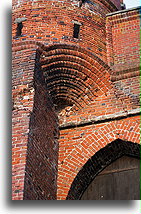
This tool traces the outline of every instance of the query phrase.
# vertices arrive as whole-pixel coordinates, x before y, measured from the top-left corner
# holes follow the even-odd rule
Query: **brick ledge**
[[[74,122],[67,123],[63,125],[60,125],[59,129],[61,130],[75,128],[80,127],[87,126],[100,123],[103,123],[115,120],[119,120],[124,119],[130,117],[132,117],[140,115],[140,108],[138,108],[136,109],[131,110],[124,112],[120,112],[113,114],[98,116],[93,119],[88,120],[74,123]]]

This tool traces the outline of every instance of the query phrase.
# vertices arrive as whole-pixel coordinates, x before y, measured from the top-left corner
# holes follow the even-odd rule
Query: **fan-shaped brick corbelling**
[[[109,67],[104,63],[95,55],[90,53],[84,49],[73,45],[62,44],[60,45],[56,45],[48,47],[41,53],[41,58],[40,60],[41,66],[49,92],[54,102],[55,103],[59,103],[60,100],[65,100],[73,105],[79,106],[80,108],[84,106],[89,104],[94,98],[107,92],[112,86],[110,79],[110,75],[111,71]]]
[[[60,103],[60,100],[65,100],[66,103],[70,103],[70,105],[73,105],[73,108],[81,108],[87,105],[97,97],[101,95],[106,93],[108,90],[112,89],[112,85],[111,78],[112,71],[108,65],[103,62],[100,58],[85,49],[75,45],[61,44],[51,45],[47,47],[41,43],[33,41],[28,41],[24,42],[18,42],[13,45],[13,51],[20,51],[32,48],[38,49],[39,60],[38,64],[40,64],[42,71],[44,77],[46,82],[47,88],[53,100],[54,104]]]
[[[69,191],[74,180],[88,160],[100,150],[117,139],[121,139],[125,142],[129,141],[139,143],[140,110],[139,107],[139,52],[140,42],[139,38],[140,8],[120,11],[122,0],[95,0],[87,1],[69,0],[13,0],[12,27],[13,57],[13,131],[12,156],[13,160],[12,164],[12,194],[13,200],[21,200],[25,199],[36,200],[47,200],[66,199]],[[80,28],[78,38],[74,38],[74,24],[79,22]],[[23,22],[21,31],[18,35],[18,21]],[[77,191],[73,198],[77,199]],[[103,159],[106,161],[105,155]]]

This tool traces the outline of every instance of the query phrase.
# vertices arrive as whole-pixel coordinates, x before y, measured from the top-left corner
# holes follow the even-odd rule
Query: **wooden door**
[[[140,199],[140,160],[132,157],[124,156],[115,161],[107,167],[100,173],[98,174],[85,191],[81,198],[81,200],[131,200]]]

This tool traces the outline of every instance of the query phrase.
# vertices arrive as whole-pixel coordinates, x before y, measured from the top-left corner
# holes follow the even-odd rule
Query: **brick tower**
[[[64,0],[60,1],[56,0],[13,0],[12,20],[13,64],[13,118],[12,169],[12,200],[53,200],[80,199],[84,191],[98,173],[104,168],[116,159],[123,155],[128,155],[139,158],[139,54],[140,7],[126,10],[122,0]]]

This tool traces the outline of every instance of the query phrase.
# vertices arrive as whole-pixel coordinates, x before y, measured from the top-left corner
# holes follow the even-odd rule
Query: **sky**
[[[141,0],[124,0],[124,2],[126,5],[127,10],[129,8],[138,7],[136,6],[141,6]]]

